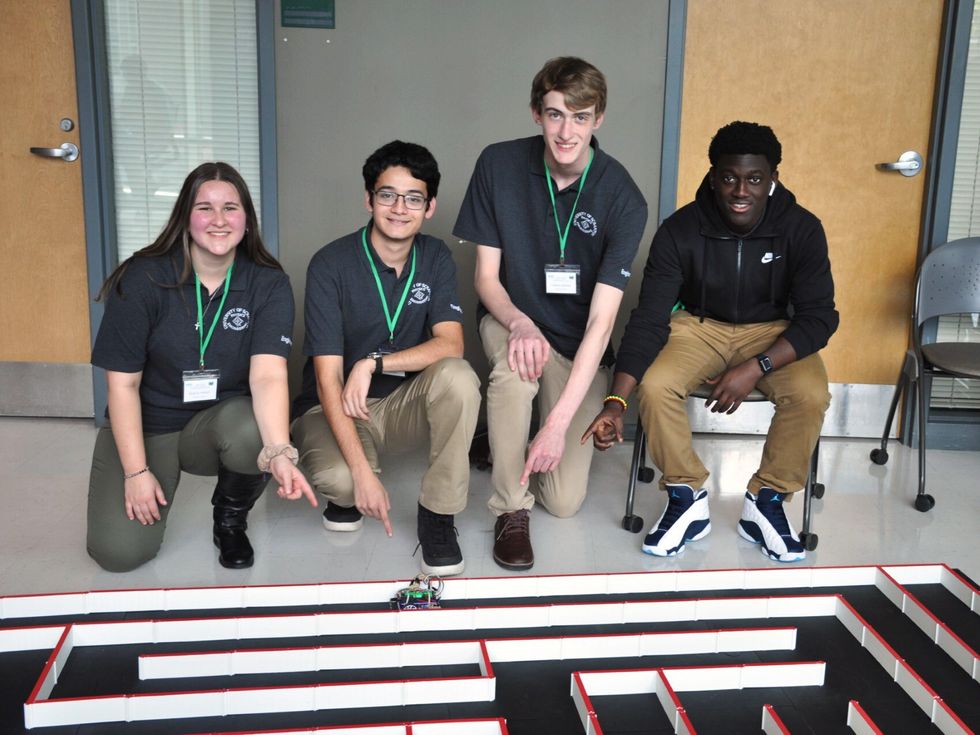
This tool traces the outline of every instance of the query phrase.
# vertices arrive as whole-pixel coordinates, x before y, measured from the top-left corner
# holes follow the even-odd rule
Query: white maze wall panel
[[[16,669],[19,683],[6,696],[20,696],[18,705],[0,701],[3,732],[151,732],[234,732],[429,733],[718,732],[743,727],[752,708],[752,732],[792,732],[793,724],[873,733],[898,718],[908,732],[973,733],[978,719],[977,588],[942,564],[893,566],[737,570],[446,580],[442,609],[392,612],[385,603],[403,582],[74,593],[0,598],[0,676]],[[33,674],[18,662],[35,661]]]

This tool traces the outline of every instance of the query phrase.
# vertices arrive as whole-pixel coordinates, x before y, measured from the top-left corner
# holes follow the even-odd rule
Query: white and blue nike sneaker
[[[738,532],[741,537],[749,541],[760,544],[762,553],[774,560],[782,562],[791,562],[803,560],[806,555],[805,549],[798,536],[786,516],[783,509],[784,494],[767,487],[761,487],[757,497],[746,491],[741,518],[738,524]]]
[[[668,503],[666,509],[645,538],[642,547],[644,553],[659,556],[673,556],[683,551],[686,541],[695,541],[705,537],[711,529],[709,517],[708,494],[705,489],[694,491],[690,486],[682,484],[667,484]]]

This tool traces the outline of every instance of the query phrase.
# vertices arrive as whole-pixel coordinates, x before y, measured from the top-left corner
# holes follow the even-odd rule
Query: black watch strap
[[[382,353],[373,353],[373,357],[375,361],[375,375],[381,375],[384,371],[383,361],[383,357]]]
[[[766,354],[757,354],[756,359],[764,376],[772,372],[774,368],[770,357]]]

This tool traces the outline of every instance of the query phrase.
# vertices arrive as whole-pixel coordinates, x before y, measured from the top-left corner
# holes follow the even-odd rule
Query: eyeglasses
[[[428,198],[417,194],[399,194],[393,191],[381,189],[373,192],[378,204],[388,207],[394,206],[399,197],[403,199],[406,208],[412,210],[421,210],[425,208]]]

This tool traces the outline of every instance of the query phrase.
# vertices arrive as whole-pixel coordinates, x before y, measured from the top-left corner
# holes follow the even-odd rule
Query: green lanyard
[[[550,173],[546,159],[544,164],[546,172],[546,180],[553,210],[555,222],[559,240],[560,248],[560,257],[559,264],[564,265],[566,245],[570,227],[575,215],[579,198],[585,185],[586,178],[590,168],[594,155],[594,149],[590,149],[590,155],[589,160],[582,174],[572,211],[566,224],[563,233],[559,222],[558,213]]]
[[[205,364],[204,359],[205,352],[209,344],[216,326],[218,322],[228,293],[234,262],[232,262],[227,271],[224,283],[224,290],[218,308],[206,337],[203,335],[203,319],[202,302],[200,290],[200,279],[195,271],[195,288],[197,304],[199,341],[200,351],[200,366],[203,370]]]
[[[396,326],[412,285],[416,266],[416,252],[413,243],[411,269],[395,313],[392,318],[379,274],[369,249],[366,238],[367,227],[362,229],[361,238],[364,251],[372,270],[380,298],[389,332],[389,341],[394,343],[394,334]]]

